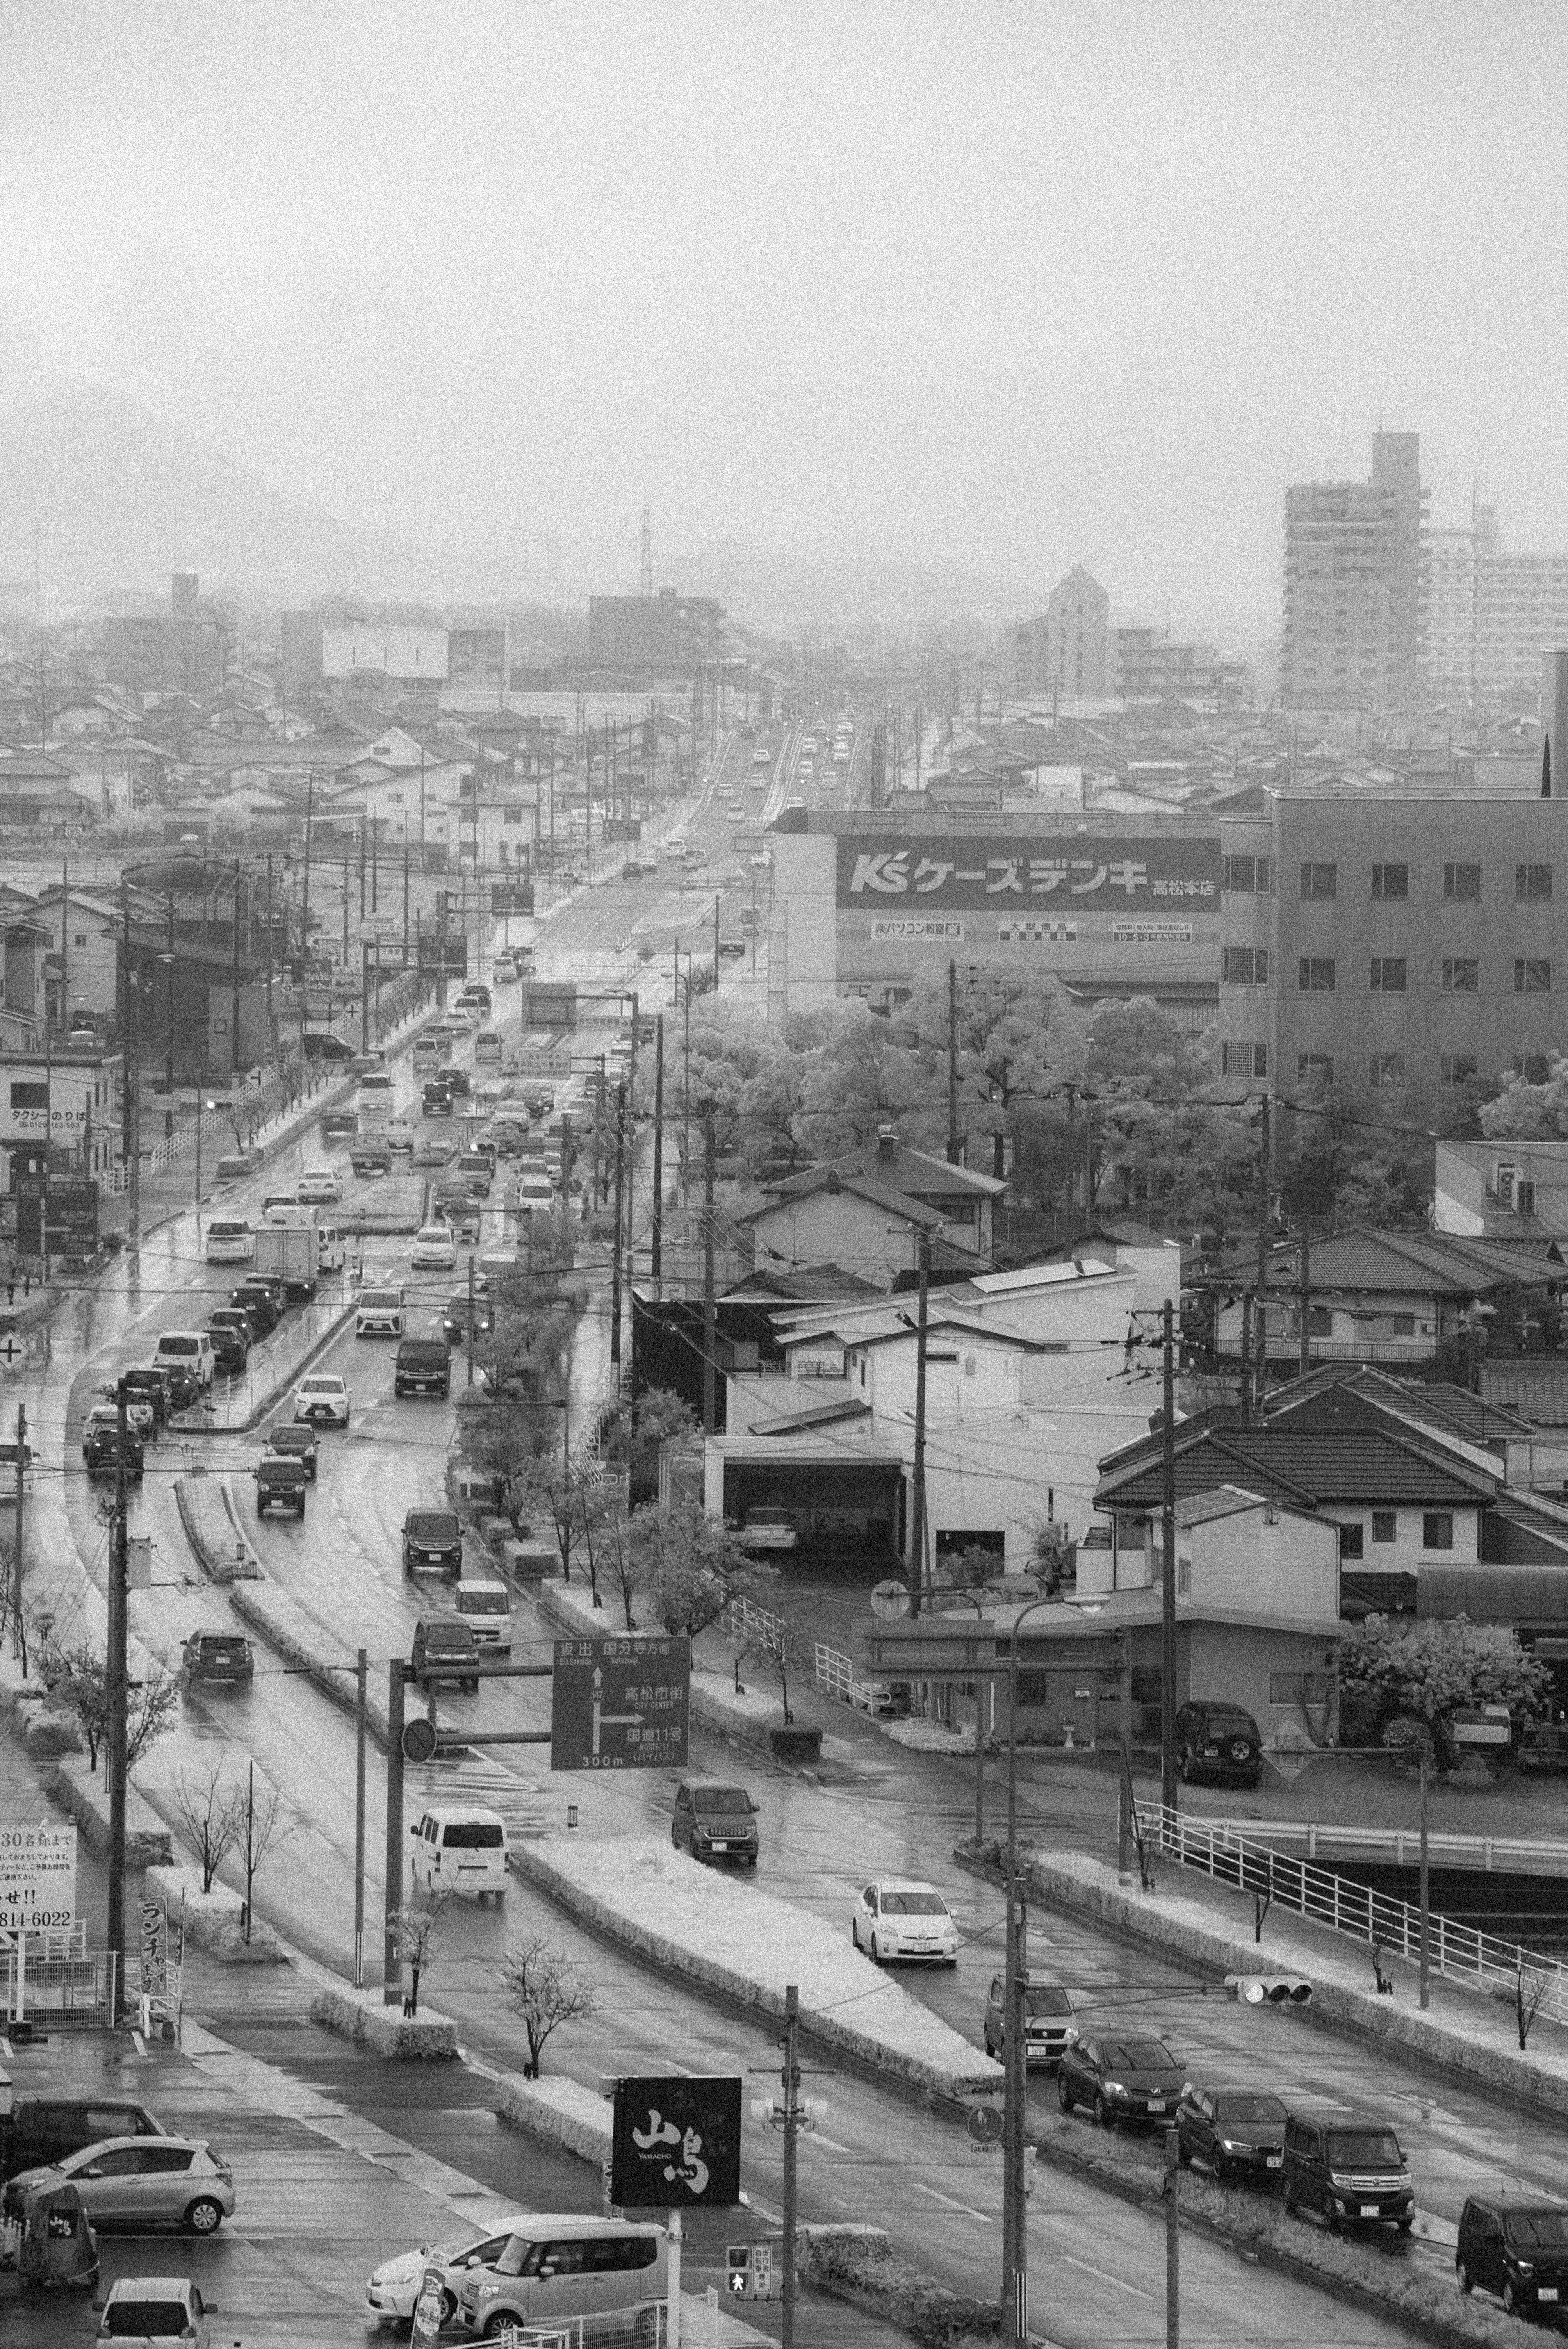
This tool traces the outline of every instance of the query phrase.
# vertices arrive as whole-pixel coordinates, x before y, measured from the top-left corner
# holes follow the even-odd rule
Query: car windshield
[[[380,1309],[397,1309],[402,1301],[397,1289],[382,1288],[372,1288],[363,1292],[360,1302],[362,1309],[366,1307]]]
[[[342,1392],[342,1383],[339,1379],[329,1377],[307,1378],[302,1381],[302,1392],[308,1393],[318,1393],[335,1395]]]
[[[1403,2166],[1399,2146],[1392,2130],[1331,2130],[1327,2137],[1328,2161],[1332,2168],[1397,2169]]]
[[[1037,1988],[1032,1987],[1026,1992],[1027,2011],[1030,2016],[1037,2018],[1068,2016],[1073,2011],[1069,1997],[1063,1988],[1054,1985]]]
[[[190,2322],[184,2303],[179,2300],[163,2301],[124,2299],[113,2302],[105,2312],[104,2328],[110,2338],[178,2338]]]
[[[1508,2241],[1523,2246],[1557,2250],[1568,2248],[1568,2210],[1542,2210],[1533,2212],[1511,2214],[1504,2219],[1504,2231]]]
[[[455,1515],[431,1512],[416,1512],[408,1517],[407,1529],[409,1539],[431,1545],[455,1543],[459,1537],[459,1521]]]
[[[701,1787],[694,1790],[694,1806],[700,1813],[717,1816],[748,1816],[752,1808],[748,1797],[743,1789],[721,1787]]]
[[[882,1907],[884,1914],[915,1916],[945,1916],[947,1911],[941,1896],[933,1891],[911,1889],[884,1890],[882,1896]]]
[[[472,1821],[449,1822],[443,1830],[442,1841],[445,1847],[485,1849],[500,1847],[504,1841],[504,1830],[500,1822]]]
[[[270,1448],[281,1453],[302,1453],[313,1447],[315,1439],[307,1428],[283,1425],[273,1429],[268,1438]]]
[[[1277,2098],[1267,2095],[1230,2095],[1216,2099],[1216,2116],[1222,2122],[1233,2124],[1264,2124],[1284,2126],[1287,2116],[1284,2106]]]
[[[1173,2057],[1163,2044],[1156,2039],[1130,2039],[1126,2041],[1105,2043],[1105,2056],[1108,2064],[1115,2068],[1135,2071],[1167,2071],[1176,2068]]]
[[[199,1351],[198,1340],[191,1338],[163,1337],[159,1343],[160,1350],[172,1355],[192,1355]]]

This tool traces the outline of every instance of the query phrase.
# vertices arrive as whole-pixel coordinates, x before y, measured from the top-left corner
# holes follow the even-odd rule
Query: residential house
[[[1439,1141],[1434,1156],[1434,1220],[1438,1230],[1449,1235],[1485,1237],[1507,1242],[1532,1237],[1568,1236],[1568,1141],[1499,1141],[1474,1143]]]
[[[0,828],[35,830],[56,835],[79,832],[92,820],[88,806],[72,787],[75,771],[61,761],[38,752],[15,751],[0,757]]]
[[[1531,1430],[1529,1470],[1522,1480],[1537,1492],[1550,1488],[1568,1499],[1568,1362],[1543,1355],[1521,1358],[1483,1360],[1480,1366],[1479,1407],[1484,1412],[1498,1411],[1527,1423]]]
[[[476,871],[505,866],[526,875],[532,871],[537,835],[538,785],[504,784],[464,792],[455,805],[457,861],[470,864]]]
[[[916,1269],[921,1240],[941,1245],[944,1268],[976,1272],[987,1267],[993,1248],[993,1205],[1006,1188],[1004,1183],[904,1146],[891,1128],[883,1128],[875,1143],[785,1179],[765,1184],[769,1204],[740,1220],[753,1234],[757,1255],[786,1264],[839,1261],[887,1289]]]
[[[90,894],[56,885],[40,892],[30,919],[46,930],[46,970],[51,1026],[58,1032],[67,1031],[74,1015],[88,1012],[105,1033],[113,1028],[116,1017],[119,957],[119,918],[115,905]]]
[[[57,1170],[61,1150],[69,1150],[76,1173],[100,1178],[108,1174],[118,1157],[123,1057],[118,1050],[63,1045],[46,1057],[41,1049],[18,1049],[8,1035],[0,1049],[0,1148],[5,1188],[16,1175],[39,1175],[50,1171],[46,1138],[53,1144]],[[13,955],[7,935],[6,957],[8,979]]]

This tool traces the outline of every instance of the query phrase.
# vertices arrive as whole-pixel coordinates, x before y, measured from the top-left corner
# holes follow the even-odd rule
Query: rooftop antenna
[[[651,516],[648,503],[645,502],[642,529],[641,572],[640,595],[645,598],[652,596],[654,593],[651,549]]]

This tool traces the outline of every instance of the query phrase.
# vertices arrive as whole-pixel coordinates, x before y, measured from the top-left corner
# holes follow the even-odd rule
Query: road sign
[[[98,1245],[98,1185],[96,1179],[58,1179],[20,1178],[16,1188],[16,1247],[23,1255],[91,1254]]]
[[[908,1615],[911,1608],[911,1595],[907,1586],[896,1578],[880,1581],[872,1590],[870,1597],[873,1615],[884,1619],[897,1619]]]
[[[973,2146],[979,2150],[991,2150],[1000,2144],[1004,2134],[1004,2116],[995,2106],[982,2106],[972,2108],[966,2117],[966,2131]]]
[[[534,911],[534,893],[532,882],[523,884],[495,885],[491,887],[491,916],[511,917],[531,917]]]
[[[614,2103],[611,2200],[623,2211],[736,2206],[740,2199],[741,2082],[739,2075],[705,2078],[678,2075],[618,2080]]]
[[[438,1732],[436,1723],[424,1714],[407,1721],[403,1731],[401,1744],[405,1759],[418,1764],[428,1763],[435,1758],[438,1746]]]
[[[32,1821],[0,1826],[0,1929],[70,1926],[75,1917],[77,1852],[77,1827]]]
[[[1288,1781],[1293,1780],[1304,1770],[1317,1750],[1308,1743],[1295,1725],[1287,1723],[1279,1730],[1274,1739],[1265,1745],[1264,1751],[1275,1770]]]
[[[0,1362],[9,1369],[26,1357],[26,1346],[14,1335],[8,1334],[0,1342]]]
[[[618,1640],[585,1637],[554,1642],[551,1761],[552,1769],[614,1770],[617,1768],[686,1767],[687,1760],[691,1647],[687,1637],[632,1637]]]

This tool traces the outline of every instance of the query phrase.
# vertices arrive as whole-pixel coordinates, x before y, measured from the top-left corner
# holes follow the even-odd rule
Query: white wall
[[[806,1264],[830,1260],[865,1279],[890,1288],[896,1275],[912,1268],[916,1251],[913,1227],[898,1226],[888,1231],[888,1211],[846,1192],[835,1195],[820,1191],[764,1211],[753,1222],[757,1244],[772,1247],[789,1263]]]
[[[829,834],[777,833],[771,836],[773,902],[776,911],[781,911],[787,932],[787,984],[785,1009],[837,994],[837,871],[835,837]]]
[[[1328,1522],[1281,1511],[1271,1525],[1264,1510],[1256,1509],[1178,1529],[1178,1557],[1191,1557],[1191,1600],[1200,1606],[1264,1610],[1277,1617],[1338,1617],[1339,1576],[1336,1531]]]
[[[1478,1558],[1480,1511],[1475,1507],[1459,1507],[1452,1510],[1454,1542],[1452,1550],[1428,1549],[1423,1543],[1423,1517],[1429,1512],[1410,1507],[1395,1507],[1396,1538],[1391,1542],[1374,1542],[1371,1507],[1343,1504],[1325,1505],[1318,1514],[1337,1524],[1363,1525],[1363,1553],[1359,1561],[1346,1560],[1346,1570],[1354,1574],[1357,1566],[1366,1571],[1415,1573],[1419,1561],[1436,1564],[1472,1562]]]

